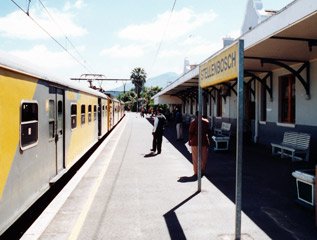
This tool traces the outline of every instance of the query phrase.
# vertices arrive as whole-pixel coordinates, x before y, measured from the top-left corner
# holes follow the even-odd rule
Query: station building
[[[244,134],[245,140],[269,146],[271,142],[281,142],[284,132],[289,131],[309,133],[311,137],[310,148],[310,161],[315,162],[314,157],[317,153],[317,27],[317,1],[305,0],[296,0],[278,11],[264,11],[261,0],[249,0],[247,4],[244,22],[242,28],[242,35],[237,39],[224,39],[224,49],[233,41],[244,40]],[[168,104],[172,110],[176,106],[181,108],[187,122],[193,117],[198,107],[198,96],[199,70],[202,64],[195,66],[185,67],[186,71],[176,80],[154,96],[154,104]],[[203,89],[203,107],[202,114],[209,118],[211,127],[218,127],[223,122],[230,122],[232,126],[232,132],[235,132],[237,116],[237,79]]]

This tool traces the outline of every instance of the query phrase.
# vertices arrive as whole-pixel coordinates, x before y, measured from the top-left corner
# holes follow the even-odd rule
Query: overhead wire
[[[80,58],[81,58],[82,62],[85,62],[87,65],[87,62],[83,57],[78,50],[74,45],[71,40],[67,36],[63,30],[57,22],[50,13],[41,0],[38,0],[41,5],[51,20],[59,29],[63,34],[66,40],[71,46],[75,51]],[[91,68],[90,65],[89,68]],[[30,1],[32,0],[28,0]]]
[[[9,0],[13,3],[23,12],[42,30],[43,31],[57,44],[74,59],[74,60],[88,71],[91,72],[85,64],[77,59],[65,46],[61,43],[51,34],[50,34],[48,30],[47,30],[36,21],[29,13],[29,7],[28,5],[28,9],[26,12],[16,1],[12,0]],[[39,0],[39,1],[44,8],[45,8],[46,12],[50,15],[48,11],[45,7],[43,3]],[[68,38],[68,40],[72,46],[74,46],[69,40]],[[29,0],[29,5],[31,1],[32,0]],[[75,46],[74,49],[76,49]]]
[[[161,49],[162,44],[165,37],[165,35],[167,31],[170,21],[171,18],[174,11],[174,10],[176,3],[177,0],[174,0],[173,6],[172,6],[168,20],[162,35],[161,39],[159,43],[159,45],[157,49],[156,53],[154,57],[153,65],[153,67],[155,63],[158,55]]]

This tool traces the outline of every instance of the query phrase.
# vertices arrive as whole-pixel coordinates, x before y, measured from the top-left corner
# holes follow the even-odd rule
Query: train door
[[[100,137],[102,134],[102,112],[101,114],[102,110],[102,105],[101,98],[98,98],[98,136]]]
[[[112,128],[113,119],[112,112],[113,108],[112,110],[112,101],[110,100],[108,100],[108,108],[107,112],[108,116],[108,130],[109,132]]]
[[[64,155],[65,157],[64,148],[65,145],[64,142],[65,141],[64,134],[64,90],[54,87],[50,87],[50,114],[49,124],[50,126],[50,135],[52,139],[51,144],[53,144],[53,153],[55,156],[56,174],[60,173],[64,168]]]
[[[56,145],[56,161],[57,173],[61,171],[64,167],[64,91],[61,89],[57,89],[56,97],[57,107],[56,111],[57,113],[57,130],[55,139]]]

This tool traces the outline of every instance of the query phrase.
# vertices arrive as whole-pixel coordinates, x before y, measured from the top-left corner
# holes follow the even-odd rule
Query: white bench
[[[272,149],[272,155],[277,155],[279,154],[282,158],[285,156],[291,157],[292,160],[301,160],[305,159],[308,162],[309,158],[310,135],[306,133],[292,132],[285,132],[283,137],[283,141],[280,143],[271,143]]]
[[[229,148],[230,137],[231,133],[230,128],[231,130],[231,123],[222,122],[221,127],[222,128],[218,128],[214,129],[214,134],[215,134],[212,138],[215,143],[214,151],[215,150],[228,150]]]
[[[315,204],[315,169],[307,169],[303,170],[299,170],[292,172],[292,176],[296,178],[297,195],[298,201],[314,206]]]

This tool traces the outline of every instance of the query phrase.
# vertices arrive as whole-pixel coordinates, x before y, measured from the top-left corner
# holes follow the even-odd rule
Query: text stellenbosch
[[[213,77],[218,74],[231,69],[232,68],[236,68],[237,64],[236,52],[232,52],[220,59],[212,63],[207,65],[206,67],[201,70],[201,76],[199,76],[203,79],[206,79],[212,77]]]

